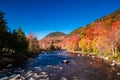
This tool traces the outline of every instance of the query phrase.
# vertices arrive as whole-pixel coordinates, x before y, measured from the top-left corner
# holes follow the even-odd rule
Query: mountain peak
[[[52,32],[50,33],[46,36],[44,37],[52,37],[61,36],[65,36],[66,34],[62,32]]]

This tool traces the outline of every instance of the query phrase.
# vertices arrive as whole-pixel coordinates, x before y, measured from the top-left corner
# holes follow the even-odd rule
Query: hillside
[[[72,31],[69,35],[70,36],[78,34],[82,34],[85,33],[86,30],[90,27],[100,27],[109,28],[112,24],[113,23],[117,21],[120,21],[120,9],[116,11],[103,17],[98,19],[91,23],[83,27],[81,27]]]
[[[61,32],[53,32],[49,34],[43,38],[44,39],[39,40],[39,47],[42,49],[49,49],[51,44],[52,44],[56,47],[58,48],[59,47],[60,49],[61,45],[61,43],[65,38],[66,36],[67,35]]]
[[[81,27],[77,29],[72,31],[67,38],[67,39],[64,40],[62,44],[62,47],[67,50],[74,50],[81,51],[89,53],[92,53],[100,55],[108,56],[109,58],[113,57],[117,57],[115,58],[118,59],[120,58],[119,52],[120,54],[120,9],[116,11],[101,18],[96,20],[93,22],[83,27]]]

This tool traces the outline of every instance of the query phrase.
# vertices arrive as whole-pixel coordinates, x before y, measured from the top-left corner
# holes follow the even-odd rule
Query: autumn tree
[[[39,50],[39,43],[36,36],[32,33],[28,34],[27,38],[29,42],[29,52],[36,52],[34,53],[39,52],[40,48]]]
[[[85,38],[82,38],[79,42],[79,47],[81,51],[86,52],[87,50],[87,43]]]
[[[116,21],[118,22],[114,22],[112,25],[111,31],[110,29],[111,35],[110,33],[111,39],[110,37],[111,42],[112,46],[111,44],[112,48],[112,52],[115,57],[119,51],[120,53],[120,21]]]

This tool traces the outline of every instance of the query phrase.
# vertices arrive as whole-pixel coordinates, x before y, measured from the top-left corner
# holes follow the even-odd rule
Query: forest
[[[4,13],[2,12],[0,12],[0,65],[5,66],[8,64],[12,64],[12,63],[14,64],[15,63],[16,65],[17,61],[20,65],[20,63],[25,61],[28,57],[33,57],[37,55],[38,55],[39,52],[38,45],[36,37],[32,36],[31,37],[30,39],[26,37],[24,33],[21,28],[19,28],[15,30],[15,29],[13,30],[9,29],[8,25],[7,27],[7,22],[8,21],[4,20]],[[29,43],[32,42],[32,44]]]
[[[63,48],[67,50],[78,51],[84,52],[88,54],[98,55],[100,56],[104,56],[108,57],[108,58],[113,60],[113,59],[117,61],[120,61],[120,10],[118,10],[108,15],[103,17],[103,18],[98,19],[95,21],[83,27],[81,27],[77,29],[72,31],[69,35],[70,36],[66,38],[63,42]]]

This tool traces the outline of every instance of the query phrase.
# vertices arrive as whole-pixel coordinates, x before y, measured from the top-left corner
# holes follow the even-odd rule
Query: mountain
[[[75,50],[84,52],[98,54],[98,55],[111,56],[109,57],[114,56],[118,56],[120,58],[118,54],[120,53],[120,9],[116,11],[103,17],[98,19],[87,25],[74,30],[69,34],[67,35],[63,34],[65,33],[58,32],[54,32],[49,34],[45,37],[39,41],[39,44],[40,48],[45,49],[49,49],[51,45],[51,44],[55,46],[56,47],[61,47],[62,49],[71,50]]]
[[[43,38],[44,39],[39,40],[39,47],[42,49],[49,49],[51,45],[53,45],[57,48],[60,48],[61,46],[61,42],[65,39],[66,35],[65,33],[59,32],[53,32],[49,34]]]
[[[120,9],[116,11],[103,17],[98,19],[91,23],[87,25],[74,30],[69,34],[68,33],[68,37],[62,42],[62,47],[67,50],[77,50],[85,52],[91,52],[96,54],[110,56],[114,56],[118,57],[120,52]]]
[[[49,34],[45,37],[52,37],[61,36],[65,36],[66,34],[62,32],[53,32]]]

